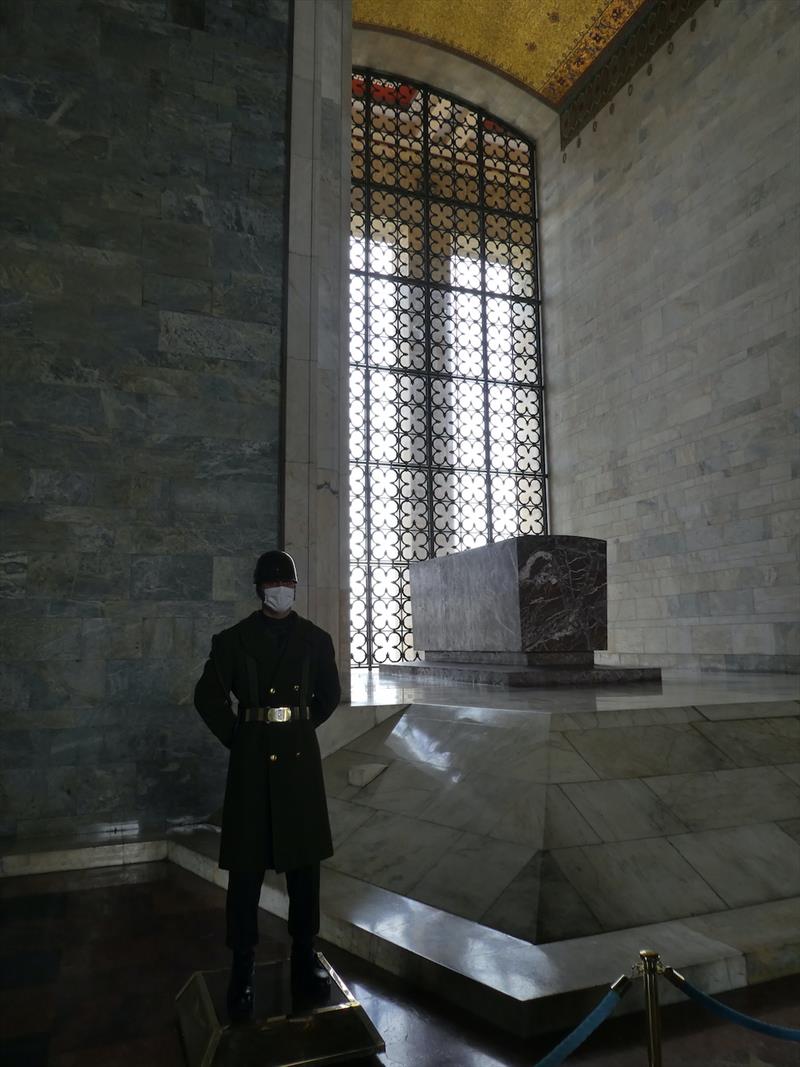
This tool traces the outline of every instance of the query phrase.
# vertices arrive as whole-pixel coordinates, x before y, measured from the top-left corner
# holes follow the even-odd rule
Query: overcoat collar
[[[270,645],[266,638],[264,625],[260,617],[261,612],[258,609],[240,623],[240,639],[247,654],[251,655],[257,660],[266,660]],[[307,644],[305,619],[295,612],[282,659],[287,662],[302,656],[303,645]]]

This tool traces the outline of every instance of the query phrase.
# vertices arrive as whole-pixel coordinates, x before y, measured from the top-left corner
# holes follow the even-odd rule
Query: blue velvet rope
[[[794,1042],[800,1042],[800,1029],[770,1024],[746,1015],[731,1008],[693,986],[687,980],[666,968],[664,976],[674,985],[688,996],[702,1004],[710,1011],[722,1018],[746,1028],[778,1038]]]
[[[612,1014],[621,998],[621,993],[615,989],[610,989],[596,1006],[573,1031],[562,1040],[553,1050],[537,1063],[535,1067],[557,1067],[573,1052]]]

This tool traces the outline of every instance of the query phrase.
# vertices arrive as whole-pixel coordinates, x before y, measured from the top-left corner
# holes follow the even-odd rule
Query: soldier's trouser
[[[230,871],[226,903],[226,944],[229,949],[240,951],[254,946],[259,942],[257,915],[260,892],[265,870],[256,871]],[[295,945],[310,946],[318,932],[320,923],[319,904],[319,863],[291,870],[285,873],[289,902],[288,929]]]

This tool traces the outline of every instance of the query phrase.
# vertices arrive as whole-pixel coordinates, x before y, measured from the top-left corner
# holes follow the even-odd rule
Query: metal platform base
[[[326,1002],[310,1004],[293,999],[290,987],[290,964],[288,959],[255,965],[255,1018],[248,1023],[228,1024],[225,1000],[229,974],[227,970],[195,972],[176,996],[176,1008],[187,1067],[304,1067],[349,1061],[385,1051],[385,1044],[361,1005],[356,1000],[322,954],[317,953],[318,960],[331,976],[331,990]]]

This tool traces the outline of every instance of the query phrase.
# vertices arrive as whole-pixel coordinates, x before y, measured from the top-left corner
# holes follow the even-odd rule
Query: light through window
[[[534,158],[533,145],[489,115],[427,87],[355,71],[353,76],[352,175],[350,270],[350,574],[351,655],[354,667],[415,659],[408,579],[408,563],[526,533],[547,532]]]

